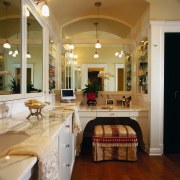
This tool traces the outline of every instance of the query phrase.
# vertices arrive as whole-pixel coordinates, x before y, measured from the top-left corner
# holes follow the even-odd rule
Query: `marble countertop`
[[[5,134],[10,132],[13,133],[26,132],[24,133],[30,136],[35,135],[40,135],[51,136],[55,138],[58,133],[64,122],[73,112],[73,110],[68,108],[69,106],[76,105],[76,103],[60,103],[56,102],[53,106],[48,106],[42,110],[43,117],[38,119],[34,116],[27,119],[25,118],[29,115],[29,111],[27,111],[14,115],[13,117],[7,118],[0,120],[0,134]],[[37,160],[37,157],[18,155],[19,156],[14,155],[12,156],[7,156],[3,158],[0,159],[0,180],[1,178],[8,179],[23,179],[24,175],[28,173],[26,172],[33,167]],[[11,172],[12,173],[7,173],[7,172]]]

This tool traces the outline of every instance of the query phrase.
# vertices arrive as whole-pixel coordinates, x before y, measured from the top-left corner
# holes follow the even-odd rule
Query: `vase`
[[[96,94],[92,92],[88,93],[87,94],[87,103],[89,106],[92,105],[96,105],[97,104],[96,99]]]

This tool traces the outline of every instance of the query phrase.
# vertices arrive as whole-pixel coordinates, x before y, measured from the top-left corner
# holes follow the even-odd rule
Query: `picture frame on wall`
[[[106,99],[106,105],[114,105],[114,99]]]

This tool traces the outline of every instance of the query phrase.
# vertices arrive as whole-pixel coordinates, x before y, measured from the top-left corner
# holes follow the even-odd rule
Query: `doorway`
[[[180,74],[180,62],[179,53],[180,33],[165,33],[165,51],[164,58],[165,56],[164,63],[165,63],[164,68],[164,152],[165,154],[176,153],[180,153],[180,135],[179,131],[180,125],[179,115],[180,111],[180,78],[179,80]]]

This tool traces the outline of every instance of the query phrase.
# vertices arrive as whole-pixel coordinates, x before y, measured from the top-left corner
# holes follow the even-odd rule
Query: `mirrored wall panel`
[[[84,88],[87,83],[97,80],[96,81],[101,84],[101,91],[132,91],[132,65],[133,61],[132,52],[132,48],[131,44],[103,44],[102,48],[98,50],[94,48],[94,44],[75,44],[74,46],[71,44],[63,44],[64,50],[62,53],[63,60],[62,67],[62,72],[63,72],[62,76],[66,76],[61,83],[67,88],[74,88],[80,90]],[[95,54],[99,54],[96,57]]]
[[[27,93],[35,93],[42,92],[43,88],[43,29],[39,23],[35,18],[29,10],[29,15],[27,18],[27,52],[26,56],[27,68]],[[27,11],[28,13],[28,8]]]
[[[17,0],[9,1],[11,0],[4,0],[0,1],[0,95],[17,94],[21,93],[21,66],[22,62],[21,57],[21,1]]]

